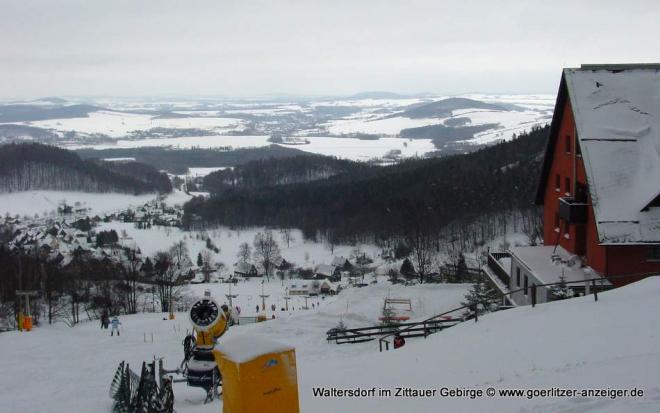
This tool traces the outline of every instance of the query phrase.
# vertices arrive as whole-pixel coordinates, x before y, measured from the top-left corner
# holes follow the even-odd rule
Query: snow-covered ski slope
[[[232,328],[226,337],[251,333],[296,346],[301,407],[303,412],[516,412],[660,412],[660,334],[658,328],[660,278],[656,277],[600,295],[598,303],[590,296],[531,307],[522,307],[484,316],[476,323],[468,322],[423,339],[412,339],[401,349],[380,353],[376,342],[352,345],[338,345],[325,342],[324,331],[337,323],[341,313],[350,327],[360,323],[351,320],[351,314],[375,317],[385,295],[407,295],[422,300],[424,308],[416,316],[450,307],[460,300],[465,286],[391,287],[385,282],[364,288],[347,290],[338,296],[322,301],[320,309],[291,311],[272,322]],[[174,321],[164,321],[159,313],[122,317],[122,337],[111,337],[94,322],[71,329],[63,325],[38,328],[30,333],[0,333],[0,412],[109,412],[111,408],[108,387],[117,362],[126,360],[137,368],[140,361],[164,356],[168,366],[175,366],[182,357],[180,342],[188,324],[183,313]],[[473,399],[440,397],[420,398],[391,397],[387,398],[320,398],[313,395],[313,387],[359,388],[363,389],[409,387],[421,389],[460,388],[474,389],[505,388],[544,389],[553,387],[583,389],[642,388],[645,393],[642,398],[522,398],[486,397]],[[175,387],[177,412],[220,412],[220,402],[204,405],[201,391],[178,383]],[[237,286],[236,292],[255,301],[262,288],[258,281]],[[276,297],[281,289],[280,281],[272,281],[265,292]],[[216,284],[211,286],[214,296],[223,294],[224,285]],[[206,287],[194,286],[199,294]],[[149,341],[151,331],[154,335],[154,344]],[[149,342],[144,343],[145,331]]]

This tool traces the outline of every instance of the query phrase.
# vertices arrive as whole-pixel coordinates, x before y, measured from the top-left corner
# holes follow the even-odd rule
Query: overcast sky
[[[529,0],[428,0],[262,0],[0,0],[0,98],[19,98],[60,95],[76,96],[251,96],[273,94],[319,95],[324,94],[350,94],[361,91],[384,90],[405,93],[430,92],[453,94],[472,92],[499,93],[556,93],[561,67],[598,62],[660,62],[660,2],[656,0],[597,1]]]

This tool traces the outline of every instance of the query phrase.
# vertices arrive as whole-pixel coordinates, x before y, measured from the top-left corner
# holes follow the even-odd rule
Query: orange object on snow
[[[410,317],[408,316],[394,316],[390,317],[379,317],[379,320],[382,321],[406,321],[410,319]]]

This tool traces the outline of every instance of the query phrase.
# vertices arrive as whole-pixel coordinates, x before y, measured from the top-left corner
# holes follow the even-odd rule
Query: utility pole
[[[269,295],[265,295],[264,292],[264,284],[262,280],[262,293],[263,294],[259,295],[262,299],[262,310],[264,310],[265,312],[266,306],[265,299],[269,297]]]
[[[230,308],[233,308],[232,298],[236,298],[239,296],[236,294],[232,294],[231,291],[231,284],[230,282],[229,289],[229,294],[224,295],[228,298]]]

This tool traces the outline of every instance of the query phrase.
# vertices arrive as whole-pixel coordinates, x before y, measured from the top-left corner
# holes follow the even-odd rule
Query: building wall
[[[509,290],[512,291],[524,288],[524,283],[525,277],[527,277],[528,283],[528,287],[527,294],[523,291],[512,294],[511,297],[516,304],[517,305],[531,305],[532,301],[531,296],[531,287],[533,283],[539,285],[543,283],[533,275],[534,274],[519,260],[517,256],[512,255],[511,266],[511,273]],[[537,303],[542,303],[548,301],[548,290],[542,287],[537,289]],[[517,271],[520,270],[520,285],[517,284]]]
[[[559,198],[575,196],[575,190],[576,184],[586,185],[586,176],[581,156],[577,152],[574,119],[570,101],[566,101],[558,134],[554,139],[558,139],[555,144],[552,163],[546,184],[544,203],[544,245],[551,245],[559,244],[568,251],[574,252],[579,248],[578,241],[581,248],[586,250],[584,237],[589,233],[590,225],[595,232],[595,223],[593,219],[593,214],[589,211],[587,224],[569,225],[561,220],[557,223],[556,216],[559,210]],[[584,236],[580,237],[578,233],[581,230]],[[557,179],[559,183],[559,188],[557,188]]]
[[[585,224],[568,224],[561,220],[557,228],[555,216],[559,209],[559,197],[575,196],[575,184],[587,185],[585,169],[581,156],[576,152],[576,134],[574,118],[569,98],[567,99],[563,112],[558,134],[553,138],[558,140],[555,144],[552,163],[546,184],[544,202],[544,245],[554,245],[558,242],[563,248],[572,253],[578,253],[585,258],[585,264],[602,274],[606,276],[655,272],[660,272],[660,261],[647,261],[648,246],[600,246],[590,195],[587,198],[588,207],[587,220]],[[619,286],[635,280],[612,280],[613,284]],[[556,187],[557,174],[559,177],[559,191]],[[567,192],[566,177],[571,181]]]

